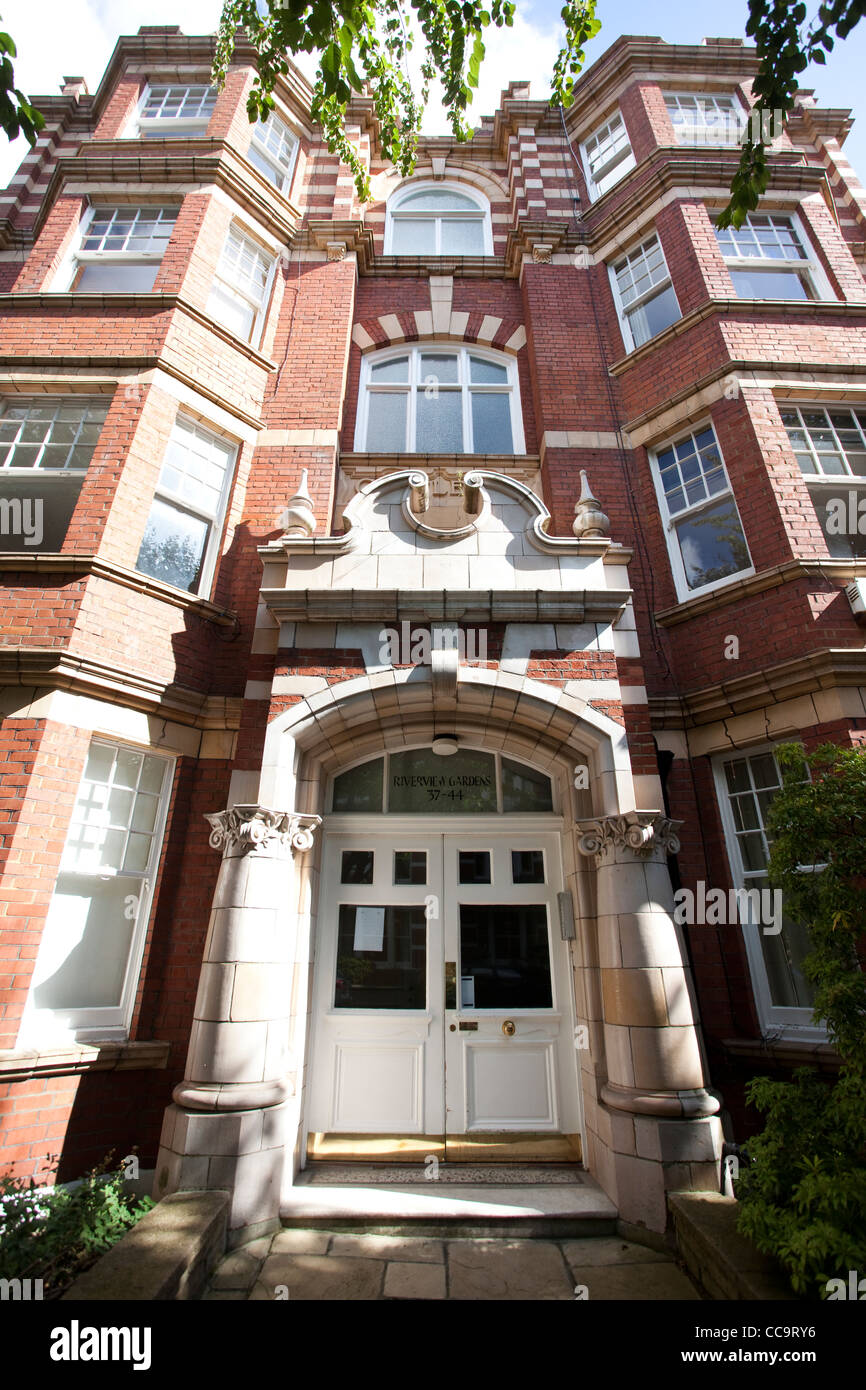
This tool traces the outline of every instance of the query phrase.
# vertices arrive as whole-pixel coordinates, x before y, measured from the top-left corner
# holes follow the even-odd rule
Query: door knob
[[[452,1023],[449,1027],[449,1030],[453,1032],[454,1031],[456,1031],[456,1024]]]
[[[502,1024],[502,1031],[505,1036],[513,1036],[516,1031],[516,1026],[514,1022],[510,1020],[505,1020]]]

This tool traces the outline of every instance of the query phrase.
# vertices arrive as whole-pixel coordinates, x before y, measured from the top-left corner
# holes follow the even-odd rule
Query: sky
[[[15,62],[16,84],[30,96],[58,92],[63,75],[84,75],[91,91],[95,91],[119,34],[134,34],[140,25],[179,24],[187,35],[214,31],[222,5],[216,0],[115,0],[0,0],[1,27],[12,35],[20,54]],[[512,29],[490,30],[479,90],[469,118],[475,121],[496,109],[500,92],[513,80],[530,80],[533,97],[542,98],[548,93],[550,76],[561,38],[560,0],[517,0],[518,14]],[[652,33],[670,42],[699,43],[704,36],[745,36],[748,0],[717,0],[712,7],[685,0],[662,0],[650,8],[644,0],[600,0],[601,33],[587,47],[587,65],[596,59],[622,34]],[[861,98],[866,47],[865,19],[847,40],[838,44],[823,68],[814,66],[801,77],[801,86],[814,88],[820,105],[853,108],[856,123],[844,147],[848,157],[866,184],[866,99]],[[0,188],[9,180],[28,147],[22,137],[11,147],[0,132]],[[440,106],[432,104],[423,128],[429,133],[445,133],[447,126]],[[307,57],[300,65],[312,76]]]

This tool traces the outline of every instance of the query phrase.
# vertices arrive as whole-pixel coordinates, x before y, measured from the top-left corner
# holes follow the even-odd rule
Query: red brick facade
[[[592,650],[529,644],[523,674],[560,692],[571,682],[606,682],[589,706],[625,729],[638,800],[664,788],[668,815],[683,822],[675,871],[681,884],[733,882],[712,767],[721,755],[799,737],[808,745],[866,739],[864,638],[844,589],[866,573],[866,558],[834,559],[780,413],[788,402],[857,408],[866,387],[866,208],[839,149],[845,132],[805,101],[774,157],[767,212],[796,216],[831,292],[795,303],[738,299],[710,220],[723,203],[737,152],[680,148],[664,100],[666,89],[748,93],[757,60],[743,46],[671,47],[658,40],[622,39],[582,78],[566,124],[574,150],[619,109],[631,143],[635,168],[593,202],[555,110],[512,83],[498,114],[454,155],[448,140],[422,141],[417,176],[471,185],[491,202],[493,256],[399,258],[385,249],[386,201],[400,180],[373,155],[374,202],[363,209],[309,117],[309,89],[298,75],[279,88],[279,111],[299,141],[291,186],[280,193],[246,158],[251,136],[245,109],[252,53],[240,51],[204,135],[163,142],[124,138],[150,68],[209,76],[211,42],[153,30],[120,41],[97,94],[50,98],[46,129],[0,204],[0,407],[44,397],[100,400],[108,409],[60,549],[2,553],[3,786],[0,801],[0,1168],[38,1174],[47,1154],[61,1154],[61,1178],[134,1143],[152,1166],[164,1108],[182,1079],[217,863],[203,815],[223,809],[261,765],[268,725],[305,697],[271,688],[274,678],[324,678],[330,687],[367,676],[365,652],[330,635],[289,646],[262,615],[260,547],[283,533],[282,513],[305,472],[319,539],[342,535],[344,503],[371,477],[420,465],[432,478],[464,467],[459,457],[394,453],[379,459],[360,435],[363,359],[389,345],[475,344],[515,364],[526,456],[476,455],[464,466],[529,480],[550,512],[549,536],[570,539],[583,468],[615,542],[629,551],[637,641]],[[88,748],[92,736],[177,758],[165,832],[125,1038],[114,1031],[103,1050],[20,1041],[18,1032]],[[677,585],[649,456],[710,422],[718,441],[751,559],[750,572],[684,599]],[[232,485],[214,522],[213,578],[195,594],[137,569],[144,532],[178,415],[233,444]],[[741,1082],[772,1043],[740,930],[694,926],[687,933],[712,1084],[723,1092],[733,1134],[745,1135]],[[90,183],[102,204],[171,205],[178,213],[151,292],[78,293],[58,281],[76,243]],[[625,340],[608,268],[655,231],[680,308],[676,321],[632,351]],[[275,262],[253,341],[215,321],[208,303],[226,237],[233,223]],[[773,1056],[786,1066],[809,1048],[783,1029]],[[489,622],[488,667],[498,670],[504,630]],[[437,307],[431,277],[447,284],[447,308]],[[358,136],[371,114],[359,103]],[[824,196],[829,176],[839,216]]]

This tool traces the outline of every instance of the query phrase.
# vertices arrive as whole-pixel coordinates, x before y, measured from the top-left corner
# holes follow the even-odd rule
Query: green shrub
[[[43,1279],[45,1298],[58,1297],[82,1270],[116,1242],[154,1203],[149,1197],[137,1198],[127,1188],[124,1166],[109,1168],[114,1154],[110,1154],[74,1187],[37,1187],[32,1178],[28,1180],[0,1174],[0,1278]]]
[[[766,1116],[763,1132],[743,1146],[752,1164],[741,1169],[735,1190],[739,1203],[738,1228],[760,1250],[775,1257],[788,1274],[794,1292],[811,1298],[826,1297],[826,1282],[855,1270],[866,1276],[866,976],[861,965],[866,928],[866,855],[863,848],[866,819],[866,752],[830,744],[807,757],[798,745],[784,745],[777,751],[784,781],[770,808],[769,829],[773,842],[769,868],[771,883],[783,890],[786,913],[806,924],[812,948],[802,968],[815,989],[813,1021],[824,1022],[841,1062],[837,1078],[821,1077],[814,1069],[800,1068],[789,1082],[757,1077],[746,1088],[747,1100]],[[803,872],[803,865],[822,865],[818,871]]]

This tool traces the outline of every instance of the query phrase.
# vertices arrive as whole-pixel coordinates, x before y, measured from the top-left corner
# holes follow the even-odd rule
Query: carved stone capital
[[[327,260],[332,261],[342,261],[346,255],[346,246],[345,242],[339,241],[330,241],[326,243]]]
[[[552,258],[553,246],[550,244],[538,242],[532,246],[532,259],[535,264],[550,264]]]
[[[629,851],[639,858],[646,859],[655,854],[676,854],[681,847],[676,831],[683,822],[670,819],[657,812],[632,811],[624,814],[577,822],[579,852],[586,857],[595,857],[599,863],[609,854],[618,851]]]
[[[315,829],[321,822],[321,816],[289,812],[275,811],[260,805],[237,805],[223,811],[205,816],[211,827],[209,843],[212,848],[219,849],[225,854],[239,849],[242,853],[267,854],[281,853],[287,855],[296,852],[303,853],[313,846]]]

